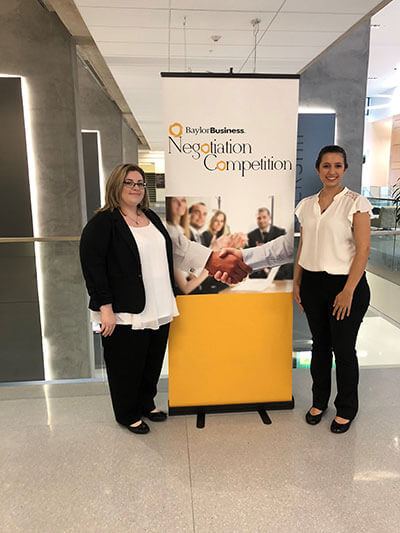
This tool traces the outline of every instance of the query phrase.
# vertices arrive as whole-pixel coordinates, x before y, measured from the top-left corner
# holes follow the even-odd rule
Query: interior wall
[[[121,113],[117,106],[112,102],[87,69],[83,66],[82,62],[78,60],[77,70],[78,74],[78,98],[80,127],[84,130],[96,130],[100,132],[101,159],[102,177],[104,184],[114,167],[121,163],[123,155],[122,150],[122,120]],[[88,216],[90,219],[90,212]]]
[[[122,149],[123,153],[122,162],[125,163],[131,163],[138,164],[138,140],[136,135],[124,120],[122,120]]]
[[[55,242],[36,242],[29,247],[16,244],[1,249],[0,270],[12,266],[4,280],[11,279],[10,286],[0,294],[0,321],[7,325],[3,339],[6,349],[3,355],[18,361],[18,365],[7,364],[3,367],[13,372],[16,366],[24,371],[24,379],[40,379],[43,375],[43,364],[47,379],[87,378],[92,376],[93,368],[92,360],[93,348],[87,309],[88,299],[80,266],[78,250],[80,233],[87,219],[85,183],[81,129],[100,130],[103,174],[106,178],[113,168],[126,157],[137,162],[137,137],[127,126],[119,109],[77,58],[75,42],[54,11],[50,12],[37,0],[9,0],[0,4],[0,74],[23,77],[27,98],[24,107],[31,136],[27,139],[29,167],[29,182],[33,191],[32,200],[34,236],[56,238]],[[7,209],[29,220],[31,216],[29,205],[24,207],[21,194],[7,195]],[[40,351],[31,339],[42,342],[43,351],[40,355],[40,365],[32,365],[32,350]],[[22,232],[31,237],[29,227],[21,230],[14,223],[4,237],[16,237]],[[6,125],[5,114],[10,112],[11,106],[0,106],[1,124]],[[27,159],[25,150],[20,149],[13,158],[20,163]],[[30,203],[30,188],[25,187],[24,199]],[[18,118],[15,112],[10,122],[16,124]],[[28,290],[26,280],[34,279]],[[17,171],[18,177],[22,180],[22,171]]]
[[[392,186],[399,185],[400,181],[400,114],[392,117],[392,125],[390,147],[390,158],[389,181],[389,185]]]
[[[365,163],[363,167],[362,181],[364,187],[387,187],[389,183],[389,167],[391,140],[392,124],[392,119],[388,118],[374,122],[366,122],[365,127],[364,149],[365,159]]]
[[[76,146],[76,128],[74,79],[71,74],[74,58],[70,35],[55,14],[47,11],[35,0],[10,0],[1,3],[0,72],[25,77],[29,99],[29,112],[32,131],[36,188],[39,208],[37,212],[39,233],[46,236],[75,235],[79,234],[82,221],[81,204],[75,200],[80,196],[79,169]]]
[[[22,93],[21,78],[5,77],[0,77],[0,115],[1,119],[0,140],[0,237],[27,237],[33,235],[33,230],[29,180],[27,156]],[[16,211],[13,199],[17,197],[20,209]]]
[[[99,137],[98,132],[82,132],[83,152],[83,160],[85,176],[86,208],[88,215],[90,219],[101,204],[99,156]]]
[[[81,188],[81,172],[77,151],[77,127],[74,68],[75,48],[70,35],[55,13],[50,13],[35,0],[11,0],[1,3],[0,62],[0,73],[23,76],[27,89],[25,105],[26,115],[31,133],[29,178],[36,193],[33,199],[33,217],[36,237],[67,237],[79,235],[83,223]],[[40,280],[39,297],[41,311],[39,323],[39,309],[33,300],[31,310],[36,314],[35,327],[43,328],[44,364],[49,379],[87,377],[91,376],[89,338],[87,330],[87,305],[77,251],[77,243],[42,242],[35,244],[34,251],[40,270],[37,275]],[[27,339],[33,335],[33,331],[25,330],[24,314],[12,308],[22,302],[6,302],[6,311],[15,321],[4,330],[3,341],[8,347],[7,356],[12,357],[14,352],[18,354],[20,367],[31,368],[31,353],[29,347],[21,345],[14,333],[19,330],[19,336]],[[18,272],[21,279],[36,274],[29,262],[20,263],[21,268],[25,265],[26,269]],[[22,209],[17,195],[10,195],[9,202],[16,212]],[[31,379],[36,375],[32,370]]]

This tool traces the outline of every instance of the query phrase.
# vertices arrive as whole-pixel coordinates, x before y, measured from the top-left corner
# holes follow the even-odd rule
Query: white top
[[[372,216],[372,206],[366,198],[355,192],[351,191],[346,187],[341,192],[335,196],[330,206],[322,213],[318,202],[320,193],[314,195],[301,200],[295,209],[295,213],[302,226],[302,247],[299,259],[299,265],[308,271],[324,271],[330,274],[348,274],[356,251],[353,233],[353,215],[357,212],[368,212]]]
[[[129,226],[138,247],[142,270],[142,276],[145,292],[145,308],[140,314],[122,313],[116,313],[116,323],[120,325],[131,325],[132,329],[159,329],[160,326],[171,322],[174,317],[179,315],[171,285],[169,273],[168,262],[164,237],[156,227],[151,222],[146,227],[135,227]],[[91,311],[91,318],[93,322],[101,323],[101,312]]]

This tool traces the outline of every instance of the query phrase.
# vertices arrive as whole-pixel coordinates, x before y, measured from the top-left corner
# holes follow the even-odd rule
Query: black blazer
[[[98,212],[87,224],[83,230],[80,242],[80,256],[82,269],[90,299],[89,308],[96,311],[103,305],[111,303],[114,312],[141,313],[145,306],[145,296],[139,252],[133,235],[118,209],[111,211]],[[172,242],[166,229],[156,213],[148,209],[145,214],[165,238],[171,285],[174,288]]]

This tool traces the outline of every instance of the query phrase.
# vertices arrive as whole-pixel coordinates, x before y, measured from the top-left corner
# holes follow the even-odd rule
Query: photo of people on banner
[[[176,196],[168,196],[165,200],[165,216],[167,228],[172,238],[179,234],[184,235],[189,239],[209,248],[214,251],[230,248],[243,249],[249,247],[259,246],[286,234],[286,229],[273,225],[273,198],[268,198],[270,206],[260,205],[253,219],[243,220],[243,231],[232,232],[229,223],[229,214],[223,210],[223,198],[219,196],[212,198]],[[214,279],[204,270],[193,273],[174,269],[176,293],[181,295],[198,294],[214,294],[223,292],[229,289],[228,285]],[[279,267],[262,269],[254,272],[250,275],[251,279],[265,279],[267,283],[254,285],[252,291],[262,292],[274,279],[279,280],[293,279],[293,265],[290,263]]]

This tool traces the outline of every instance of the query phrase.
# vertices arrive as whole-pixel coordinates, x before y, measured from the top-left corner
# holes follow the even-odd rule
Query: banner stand
[[[166,219],[171,236],[182,233],[205,246],[218,250],[226,246],[223,240],[232,234],[234,247],[242,248],[247,237],[249,247],[269,245],[270,241],[285,235],[290,240],[293,234],[293,208],[294,204],[299,76],[282,74],[180,73],[162,73],[165,135]],[[285,252],[280,254],[279,245],[271,255],[265,254],[271,264],[253,265],[261,270],[235,287],[222,286],[211,289],[201,278],[205,273],[193,273],[191,265],[177,266],[175,276],[178,287],[184,294],[176,298],[180,315],[172,322],[169,339],[169,415],[197,414],[197,427],[204,427],[206,414],[257,411],[264,424],[271,424],[267,410],[293,408],[292,383],[292,273],[290,269],[292,260]],[[197,293],[193,292],[193,282],[189,294],[185,295],[185,284],[196,280],[196,276],[200,278]],[[194,207],[199,211],[199,205],[205,214],[201,222],[191,215]]]
[[[292,395],[292,401],[237,404],[225,405],[209,405],[177,407],[173,407],[169,406],[169,416],[188,415],[197,415],[196,428],[205,428],[205,415],[208,414],[225,413],[257,411],[259,414],[263,423],[269,425],[273,423],[268,415],[267,410],[278,410],[293,409],[295,405],[294,398]]]

